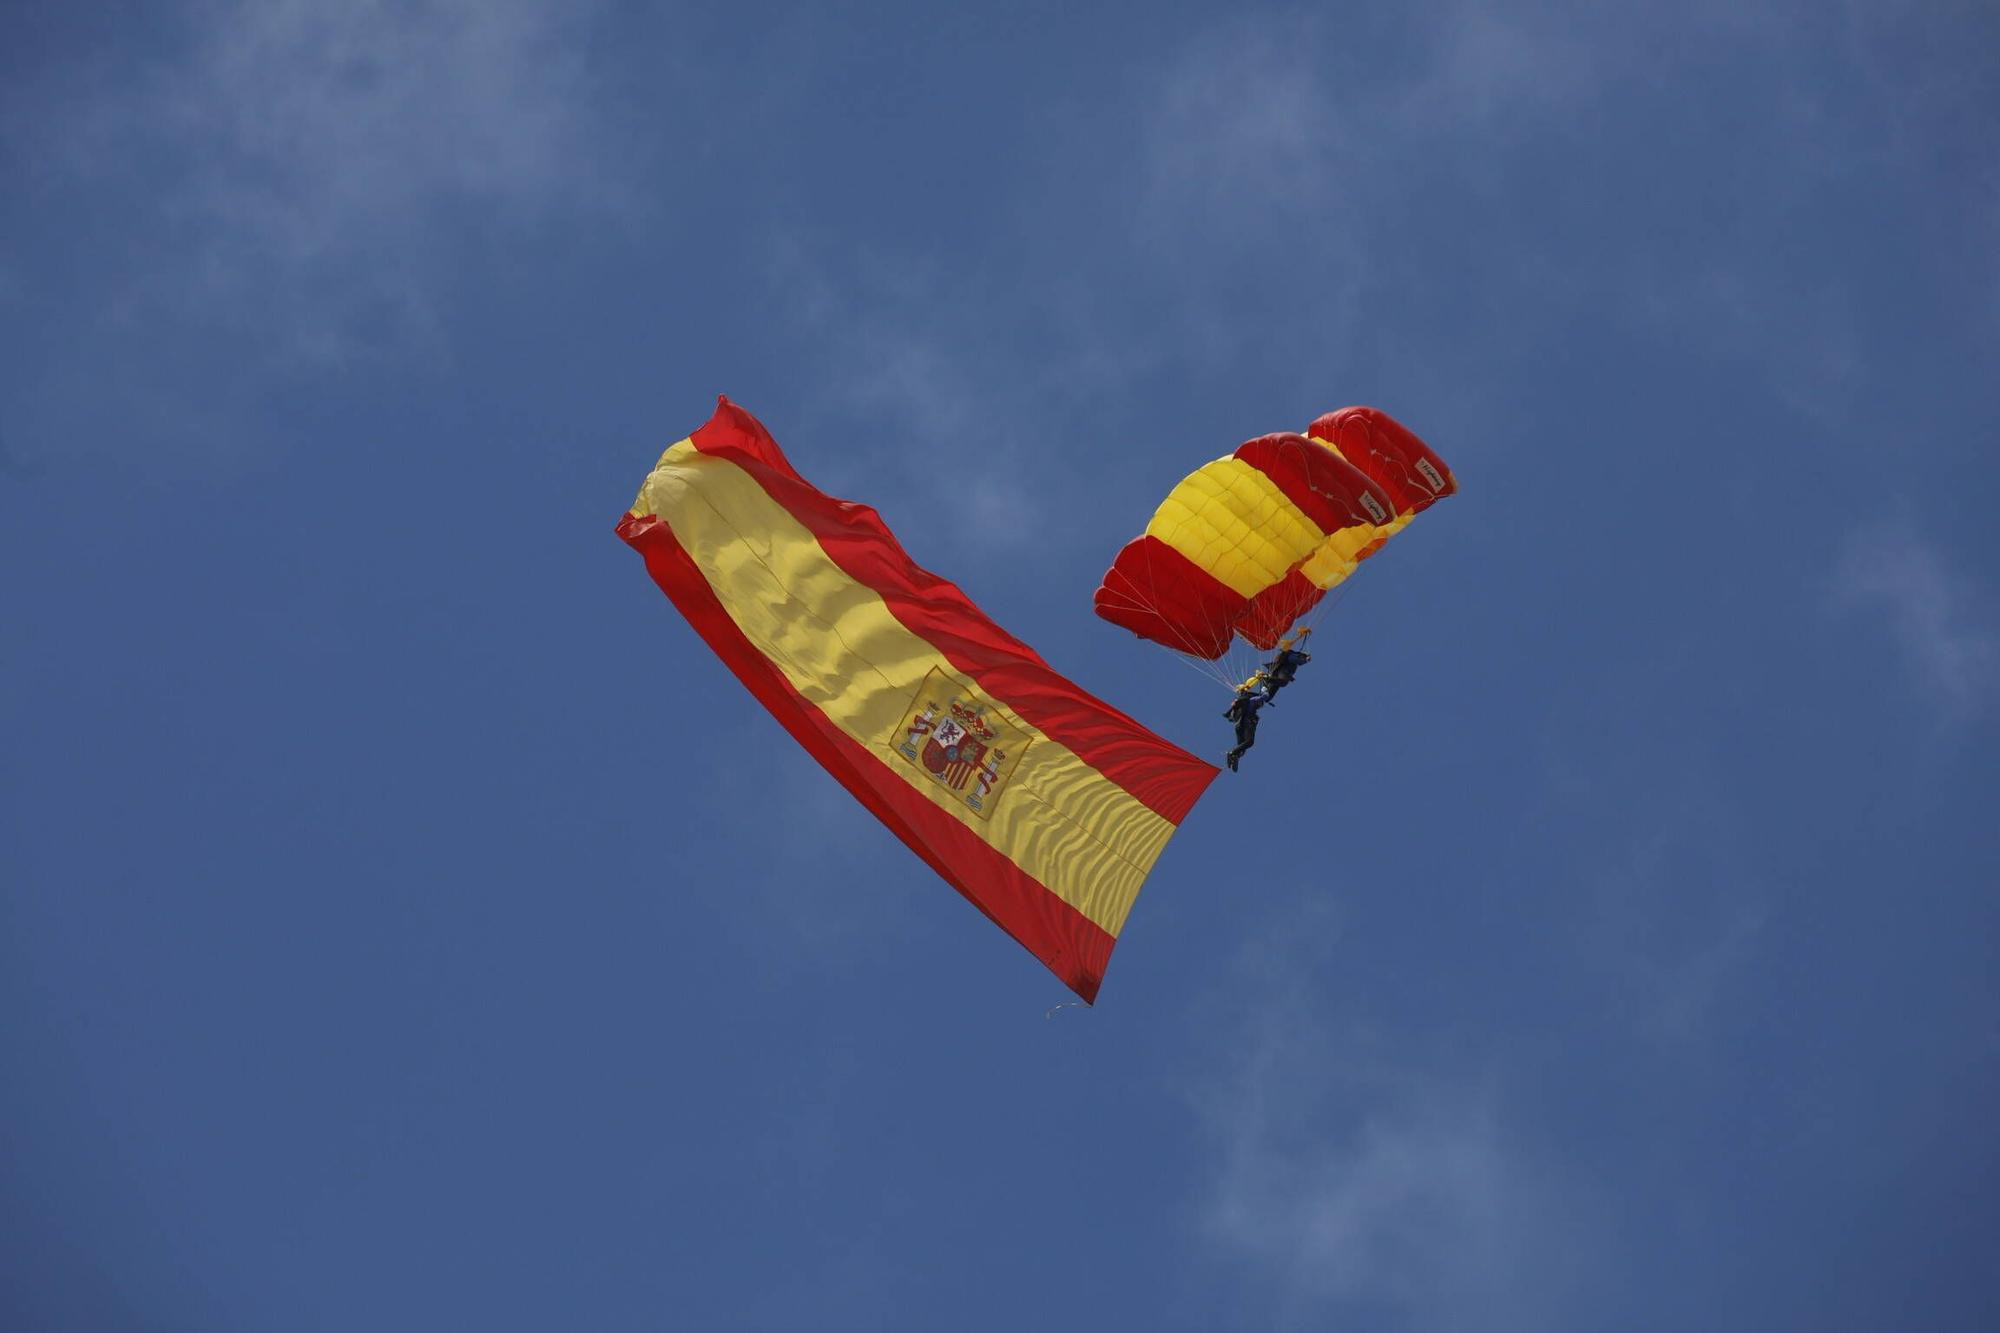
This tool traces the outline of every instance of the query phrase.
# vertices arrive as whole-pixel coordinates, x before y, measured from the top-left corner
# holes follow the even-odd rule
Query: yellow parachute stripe
[[[1326,535],[1289,500],[1277,484],[1259,469],[1232,456],[1210,462],[1176,486],[1156,512],[1145,532],[1170,546],[1246,599],[1277,582],[1325,540]]]
[[[1321,589],[1331,589],[1353,573],[1361,560],[1406,526],[1415,514],[1407,510],[1381,526],[1361,521],[1329,533],[1322,530],[1290,501],[1278,484],[1258,468],[1231,455],[1206,464],[1175,487],[1154,515],[1145,532],[1169,545],[1238,594],[1251,599],[1295,569]],[[1346,461],[1343,452],[1330,441],[1311,436],[1312,442]]]

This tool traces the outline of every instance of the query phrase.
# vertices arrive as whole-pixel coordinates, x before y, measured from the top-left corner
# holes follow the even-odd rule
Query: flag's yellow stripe
[[[981,819],[937,785],[915,773],[889,746],[919,685],[933,667],[973,684],[932,645],[899,622],[878,593],[839,569],[808,530],[741,468],[683,441],[667,451],[645,484],[632,512],[661,516],[697,563],[736,624],[807,700],[927,799],[967,825],[1003,855],[1114,937],[1121,929],[1143,879],[1174,830],[1173,825],[995,698],[994,705],[1005,721],[1031,738],[988,819]]]

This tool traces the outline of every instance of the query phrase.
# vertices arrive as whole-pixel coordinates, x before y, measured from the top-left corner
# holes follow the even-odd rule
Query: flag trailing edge
[[[798,474],[760,422],[724,397],[708,423],[664,452],[617,531],[644,558],[650,575],[706,642],[802,747],[927,864],[1087,1001],[1094,1001],[1115,943],[1148,872],[1177,826],[1219,771],[1057,674],[1036,652],[992,622],[953,584],[917,566],[871,507],[826,497]]]

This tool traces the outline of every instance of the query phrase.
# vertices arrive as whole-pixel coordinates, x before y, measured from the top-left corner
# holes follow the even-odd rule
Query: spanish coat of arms
[[[934,667],[924,680],[890,743],[892,749],[934,782],[954,794],[968,809],[987,818],[1029,739],[999,714],[999,710],[969,687]]]

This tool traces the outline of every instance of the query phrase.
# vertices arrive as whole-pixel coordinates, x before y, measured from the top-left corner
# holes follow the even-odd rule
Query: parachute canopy
[[[993,623],[956,586],[916,565],[872,508],[830,498],[801,478],[757,419],[724,399],[708,424],[665,451],[617,530],[642,555],[653,578],[725,664],[803,748],[926,863],[1088,1001],[1095,996],[1117,936],[1156,857],[1217,771],[1055,672],[1034,650]],[[783,806],[767,800],[769,821],[785,821]],[[770,760],[746,753],[742,762],[754,772]],[[676,782],[703,781],[681,767]]]
[[[1190,474],[1161,503],[1143,534],[1122,548],[1094,597],[1097,615],[1170,649],[1208,660],[1222,657],[1236,636],[1266,651],[1417,513],[1457,488],[1449,468],[1420,438],[1386,414],[1369,407],[1350,407],[1318,417],[1303,435],[1284,433],[1261,436]]]

